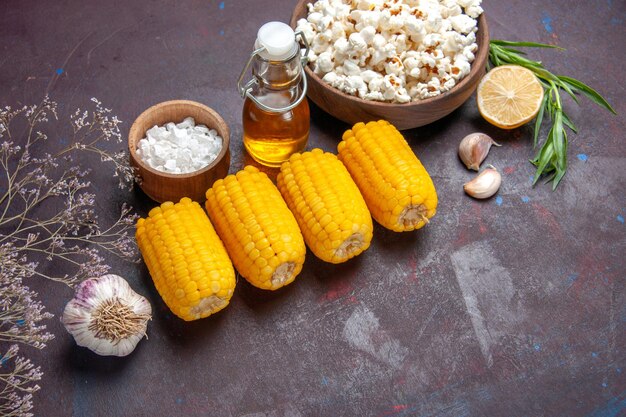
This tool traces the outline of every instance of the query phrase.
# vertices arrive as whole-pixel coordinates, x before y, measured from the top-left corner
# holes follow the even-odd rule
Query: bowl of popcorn
[[[131,166],[135,169],[140,187],[150,198],[158,202],[172,201],[177,202],[183,197],[188,197],[195,201],[204,202],[206,190],[212,186],[213,182],[227,175],[230,165],[229,138],[230,132],[227,125],[217,112],[201,103],[185,100],[174,100],[157,104],[144,111],[135,121],[131,127],[128,140]]]
[[[305,69],[308,83],[308,97],[326,112],[347,123],[385,119],[401,129],[410,129],[431,123],[449,114],[464,103],[473,93],[485,71],[489,49],[489,33],[480,0],[433,0],[423,1],[399,0],[355,0],[348,2],[340,0],[300,0],[291,18],[291,26],[302,33],[309,43],[308,64]]]

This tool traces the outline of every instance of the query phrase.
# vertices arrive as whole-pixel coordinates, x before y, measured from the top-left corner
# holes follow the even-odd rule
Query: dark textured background
[[[428,227],[415,233],[395,234],[376,226],[372,247],[359,258],[340,266],[325,264],[308,254],[304,270],[294,284],[277,293],[263,293],[241,280],[229,307],[215,317],[187,324],[170,315],[155,291],[145,267],[110,259],[113,272],[127,277],[134,289],[148,297],[155,309],[148,336],[128,358],[102,358],[76,346],[57,319],[73,291],[60,284],[34,280],[29,282],[55,317],[47,324],[56,337],[44,351],[22,350],[46,372],[34,402],[36,416],[471,416],[617,416],[626,414],[625,345],[626,166],[624,81],[626,3],[622,0],[556,1],[484,0],[492,38],[549,42],[568,49],[531,51],[554,71],[581,79],[599,90],[619,112],[615,117],[584,100],[581,107],[566,99],[564,107],[582,131],[570,137],[568,174],[555,193],[545,184],[532,188],[528,178],[533,174],[530,126],[506,132],[484,123],[472,99],[450,116],[432,125],[406,132],[407,139],[433,177],[441,200],[437,215]],[[54,1],[1,0],[0,5],[0,105],[37,104],[47,90],[59,104],[62,118],[95,96],[123,120],[124,135],[137,115],[154,103],[177,98],[197,100],[219,110],[232,129],[232,173],[247,163],[241,142],[240,99],[235,88],[236,77],[249,54],[258,27],[267,20],[288,20],[295,1],[58,0]],[[455,156],[459,140],[472,131],[484,131],[505,145],[491,152],[488,161],[503,171],[503,185],[497,197],[480,203],[463,195],[462,184],[472,177]],[[122,201],[128,201],[143,216],[153,204],[140,192],[119,192],[108,167],[96,168],[94,178],[98,186],[98,211],[103,222],[114,218]],[[332,151],[346,126],[312,106],[310,145]],[[51,131],[51,142],[65,133]]]

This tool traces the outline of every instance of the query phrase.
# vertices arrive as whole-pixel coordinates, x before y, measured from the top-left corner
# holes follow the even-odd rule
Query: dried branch
[[[40,105],[23,107],[16,110],[6,106],[0,110],[0,342],[13,343],[6,353],[0,352],[0,416],[31,416],[32,396],[40,387],[35,383],[41,379],[42,372],[28,360],[18,355],[18,343],[42,349],[54,336],[40,323],[52,317],[37,298],[37,294],[25,285],[26,280],[37,276],[72,286],[89,277],[102,275],[110,271],[102,254],[107,253],[129,261],[138,261],[138,256],[133,234],[136,217],[129,206],[123,205],[117,219],[107,227],[102,226],[95,211],[96,195],[88,178],[90,170],[81,168],[77,158],[79,154],[93,154],[98,156],[105,166],[110,165],[121,189],[132,187],[134,176],[125,152],[110,153],[101,144],[111,141],[121,142],[120,121],[96,99],[92,99],[95,108],[89,111],[77,109],[70,117],[72,139],[56,152],[38,155],[37,151],[48,138],[41,127],[53,119],[58,121],[57,104],[46,97]],[[15,135],[11,130],[11,125],[21,118],[26,125],[23,135]]]

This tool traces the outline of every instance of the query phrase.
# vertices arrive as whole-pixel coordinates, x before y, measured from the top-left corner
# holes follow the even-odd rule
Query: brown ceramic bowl
[[[205,202],[205,191],[218,179],[225,177],[228,173],[230,163],[229,140],[230,131],[227,125],[217,112],[206,106],[196,102],[184,100],[174,100],[157,104],[144,111],[135,121],[131,127],[128,139],[131,165],[135,168],[140,179],[139,186],[152,199],[160,203],[167,201],[177,202],[183,197],[188,197],[197,202]],[[136,153],[138,142],[146,136],[146,131],[156,125],[161,126],[169,122],[179,123],[187,117],[193,117],[195,122],[216,130],[223,140],[223,148],[213,162],[200,170],[189,173],[181,174],[164,173],[150,167],[141,160]]]
[[[472,95],[485,72],[489,47],[489,35],[486,19],[484,13],[479,17],[477,37],[478,50],[472,63],[470,73],[449,91],[435,97],[403,104],[398,104],[364,100],[355,96],[349,95],[325,83],[307,66],[305,70],[307,76],[308,86],[307,96],[316,104],[325,111],[338,119],[350,124],[375,120],[384,119],[395,125],[400,130],[410,129],[431,123],[449,114],[460,106]],[[298,19],[307,17],[307,5],[312,0],[300,0],[296,6],[291,18],[290,25],[295,29]]]

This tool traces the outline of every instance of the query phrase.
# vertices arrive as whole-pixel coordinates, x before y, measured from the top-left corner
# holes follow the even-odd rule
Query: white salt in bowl
[[[167,201],[177,202],[184,197],[188,197],[200,203],[204,202],[207,189],[211,187],[216,180],[223,178],[228,174],[230,159],[229,145],[230,141],[230,131],[227,124],[217,112],[207,106],[197,102],[185,100],[173,100],[157,104],[144,111],[134,122],[129,132],[128,141],[131,165],[135,170],[138,180],[138,185],[148,197],[160,203]],[[194,117],[196,124],[206,125],[210,129],[215,129],[222,139],[222,148],[214,161],[205,167],[191,173],[177,174],[163,172],[151,167],[142,160],[137,153],[138,142],[146,136],[146,131],[156,125],[161,126],[170,122],[179,123],[188,117]]]

